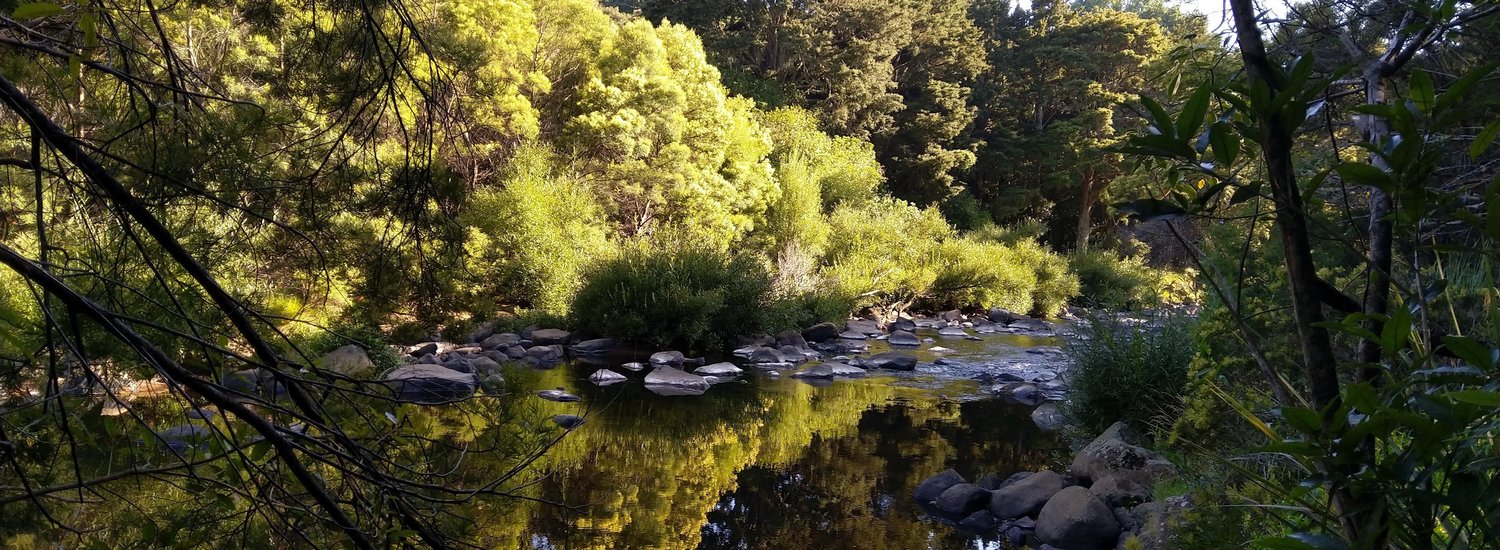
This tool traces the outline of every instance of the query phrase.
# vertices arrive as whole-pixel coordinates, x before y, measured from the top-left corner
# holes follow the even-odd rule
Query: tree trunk
[[[1092,228],[1091,215],[1092,207],[1096,199],[1093,178],[1093,172],[1091,168],[1082,179],[1082,186],[1080,194],[1080,203],[1077,224],[1076,244],[1075,249],[1080,252],[1087,251]]]

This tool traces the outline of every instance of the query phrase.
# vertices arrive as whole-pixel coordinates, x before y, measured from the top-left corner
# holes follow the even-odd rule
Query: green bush
[[[1072,255],[1069,260],[1073,272],[1077,274],[1080,284],[1079,305],[1117,309],[1138,309],[1166,303],[1184,303],[1197,301],[1198,291],[1193,270],[1178,272],[1148,266],[1143,256],[1123,256],[1107,251],[1088,251]]]
[[[585,273],[583,286],[575,296],[572,307],[573,326],[581,330],[657,347],[673,347],[689,351],[718,351],[736,337],[763,331],[766,324],[766,311],[771,302],[772,280],[765,266],[749,256],[729,254],[710,249],[686,247],[657,247],[638,245],[628,248],[617,257],[596,265]]]
[[[565,315],[573,294],[578,289],[580,274],[587,265],[612,253],[604,217],[589,187],[579,180],[558,170],[550,152],[540,147],[526,146],[517,153],[499,187],[482,189],[476,192],[459,220],[468,230],[468,249],[476,302],[488,300],[523,305],[550,314]]]
[[[1113,317],[1095,316],[1065,348],[1073,363],[1068,375],[1069,398],[1061,408],[1071,424],[1096,434],[1121,419],[1143,427],[1170,426],[1181,405],[1186,390],[1188,366],[1195,354],[1190,328],[1186,320],[1165,316],[1142,326],[1130,326]]]
[[[961,231],[973,231],[994,225],[994,220],[978,199],[971,192],[965,191],[950,197],[941,204],[940,209],[947,220],[957,229]]]

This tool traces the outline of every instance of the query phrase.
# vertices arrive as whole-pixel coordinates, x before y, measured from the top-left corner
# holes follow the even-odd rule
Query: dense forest
[[[1254,540],[1276,548],[1489,548],[1500,538],[1495,430],[1500,424],[1500,145],[1500,5],[1490,0],[1228,2],[1223,23],[1159,0],[898,0],[743,0],[41,1],[0,0],[0,539],[9,546],[270,546],[525,545],[524,525],[503,519],[521,507],[577,505],[537,494],[536,468],[584,468],[581,445],[509,399],[532,373],[508,368],[455,410],[404,404],[367,372],[401,367],[400,347],[550,326],[642,347],[717,356],[753,337],[863,316],[885,324],[906,315],[1004,310],[1046,318],[1096,312],[1148,312],[1181,331],[1118,326],[1076,348],[1067,415],[1076,430],[1098,432],[1116,420],[1136,421],[1185,474],[1171,483],[1196,504],[1175,529],[1180,547],[1217,548]],[[751,399],[686,439],[707,450],[658,465],[711,502],[756,455],[779,465],[859,421],[854,414],[895,394],[862,387],[829,396]],[[176,423],[207,443],[184,451],[162,433]],[[652,532],[602,543],[649,547]],[[359,349],[353,366],[333,361],[347,343]],[[605,448],[638,464],[642,449]]]

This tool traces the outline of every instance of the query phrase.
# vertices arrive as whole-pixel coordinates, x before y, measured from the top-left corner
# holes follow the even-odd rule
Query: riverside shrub
[[[627,248],[617,257],[598,263],[584,274],[584,283],[572,302],[572,324],[580,330],[660,348],[672,347],[690,351],[718,352],[736,337],[763,331],[772,300],[772,280],[767,268],[759,261],[747,255],[735,255],[711,249],[680,246],[666,247],[636,245]]]
[[[1083,337],[1071,340],[1065,348],[1073,363],[1068,375],[1069,397],[1061,409],[1070,423],[1091,433],[1099,433],[1116,421],[1124,420],[1139,426],[1171,426],[1172,418],[1179,411],[1186,391],[1188,367],[1196,352],[1188,323],[1181,318],[1163,317],[1141,326],[1128,325],[1113,317],[1095,316],[1081,332]]]

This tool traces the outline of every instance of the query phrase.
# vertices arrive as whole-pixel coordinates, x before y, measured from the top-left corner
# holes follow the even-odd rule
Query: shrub
[[[617,257],[600,263],[585,273],[583,286],[574,298],[572,309],[573,325],[578,329],[657,347],[670,346],[692,351],[717,351],[736,337],[761,331],[765,325],[766,310],[771,300],[771,278],[765,266],[749,256],[729,254],[710,249],[677,246],[663,247],[638,245],[628,248]]]
[[[939,270],[930,290],[935,305],[940,309],[974,307],[1002,307],[1010,310],[1029,311],[1033,304],[1033,293],[1037,286],[1037,274],[1022,261],[1014,249],[1000,244],[980,242],[960,238],[942,243],[938,249]]]
[[[904,201],[882,197],[863,204],[839,206],[829,217],[831,231],[822,273],[834,291],[848,298],[858,307],[880,304],[909,303],[926,295],[937,275],[938,246],[954,234],[937,209],[921,209]]]
[[[1069,260],[1072,269],[1078,276],[1080,283],[1079,303],[1086,306],[1119,309],[1137,309],[1165,303],[1183,303],[1196,301],[1198,292],[1193,270],[1178,272],[1148,266],[1143,256],[1122,256],[1106,251],[1089,251],[1074,254]]]
[[[576,178],[558,172],[548,150],[529,146],[518,151],[499,188],[480,189],[459,219],[469,233],[467,245],[474,282],[472,290],[478,297],[525,305],[546,313],[563,315],[579,285],[580,274],[588,264],[610,254],[612,247],[606,234],[604,218],[589,188]]]
[[[1063,412],[1072,425],[1097,433],[1116,421],[1124,420],[1139,426],[1169,425],[1180,407],[1187,382],[1187,369],[1195,353],[1188,323],[1178,317],[1160,317],[1140,326],[1130,326],[1113,317],[1096,316],[1082,329],[1080,337],[1069,341],[1066,350],[1073,362],[1068,378],[1070,396],[1063,406]]]
[[[1023,266],[1034,273],[1036,283],[1031,295],[1031,313],[1052,317],[1057,315],[1070,299],[1078,295],[1080,288],[1079,278],[1072,271],[1066,258],[1055,253],[1034,239],[1020,239],[1012,247],[1016,257]]]
[[[941,204],[940,209],[947,220],[957,229],[961,231],[973,231],[994,225],[993,218],[976,197],[966,190],[958,194],[950,197]]]

